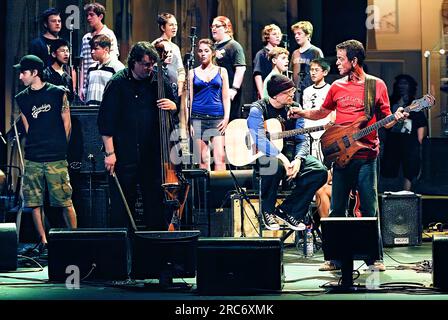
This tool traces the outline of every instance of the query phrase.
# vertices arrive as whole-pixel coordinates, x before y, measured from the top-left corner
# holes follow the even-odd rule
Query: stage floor
[[[220,300],[235,304],[237,300],[250,300],[255,303],[264,301],[299,300],[442,300],[448,300],[448,294],[443,294],[431,289],[432,278],[431,271],[431,242],[424,242],[421,246],[385,248],[385,255],[384,260],[387,271],[375,273],[376,278],[372,278],[362,261],[355,261],[355,267],[359,272],[359,278],[353,281],[365,287],[366,281],[370,283],[368,292],[344,293],[334,293],[326,287],[329,283],[336,283],[340,277],[340,272],[324,272],[318,271],[319,266],[323,261],[323,255],[321,250],[317,252],[313,258],[304,258],[295,246],[285,248],[284,255],[284,263],[286,279],[283,290],[277,293],[268,293],[249,296],[199,296],[195,290],[195,279],[184,279],[193,286],[188,290],[176,290],[166,291],[154,288],[152,284],[140,281],[136,283],[116,282],[82,282],[79,289],[69,290],[64,284],[48,282],[47,268],[44,263],[41,271],[33,263],[28,267],[22,267],[13,272],[0,273],[0,300],[155,300],[186,301],[187,305],[196,301],[209,301]],[[19,259],[20,265],[24,265],[24,259]],[[262,266],[253,266],[253,268],[262,268]]]

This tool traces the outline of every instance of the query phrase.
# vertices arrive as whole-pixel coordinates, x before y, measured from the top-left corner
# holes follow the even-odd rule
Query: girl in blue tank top
[[[225,170],[224,132],[229,121],[230,108],[229,84],[227,70],[214,64],[215,53],[213,42],[208,39],[201,39],[198,43],[197,55],[201,65],[189,72],[190,89],[191,113],[191,134],[194,140],[194,148],[193,152],[195,159],[199,160],[200,168],[202,168],[210,170],[211,163],[214,163],[214,170]],[[210,148],[213,153],[213,159],[209,158]]]

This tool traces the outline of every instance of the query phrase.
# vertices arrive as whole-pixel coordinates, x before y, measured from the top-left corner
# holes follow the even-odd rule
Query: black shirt
[[[62,75],[55,70],[54,70],[52,66],[48,66],[43,72],[45,81],[58,86],[61,86],[66,89],[68,99],[71,103],[74,99],[74,92],[72,79],[70,75],[64,71]]]
[[[59,40],[57,39],[49,39],[43,36],[43,34],[39,36],[39,37],[32,40],[30,46],[29,50],[30,54],[32,54],[38,56],[44,62],[45,66],[50,66],[53,62],[53,60],[50,49],[52,44]]]
[[[128,67],[117,72],[109,81],[105,89],[99,111],[98,120],[99,133],[104,136],[113,136],[114,150],[117,156],[117,165],[144,163],[145,166],[160,168],[160,147],[159,110],[156,103],[158,99],[158,87],[156,77],[150,77],[150,79],[140,80],[134,79]],[[165,90],[166,98],[176,102],[168,82],[169,81],[165,81]]]
[[[47,82],[40,90],[32,90],[29,86],[15,97],[22,113],[26,118],[29,125],[25,149],[25,159],[37,162],[46,162],[57,161],[66,159],[67,147],[67,141],[63,122],[61,114],[64,94],[66,92],[61,88]]]
[[[223,67],[227,70],[229,78],[229,86],[232,87],[236,68],[238,66],[246,66],[244,51],[241,45],[236,41],[232,39],[215,45],[217,54],[216,59],[217,65]]]

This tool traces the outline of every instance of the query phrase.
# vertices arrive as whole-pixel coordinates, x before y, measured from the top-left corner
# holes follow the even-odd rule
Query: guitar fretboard
[[[385,118],[361,130],[353,135],[354,140],[358,140],[374,131],[379,129],[379,128],[383,127],[389,123],[394,122],[395,118],[393,113]],[[407,112],[408,113],[414,111],[419,111],[426,108],[430,108],[431,106],[432,105],[423,98],[419,98],[421,99],[416,100],[409,106],[404,108],[403,112]]]
[[[281,139],[294,136],[296,135],[309,133],[314,132],[321,131],[325,129],[324,125],[320,126],[319,126],[307,128],[303,128],[291,130],[275,133],[270,134],[270,139],[272,140]]]

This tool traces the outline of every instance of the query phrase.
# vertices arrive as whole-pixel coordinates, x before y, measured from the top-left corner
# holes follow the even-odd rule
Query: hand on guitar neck
[[[369,146],[359,140],[373,131],[377,130],[382,127],[390,127],[394,125],[397,120],[405,119],[409,114],[409,112],[415,112],[430,108],[435,102],[434,96],[426,95],[425,96],[412,102],[412,104],[404,108],[400,107],[395,113],[386,117],[367,127],[363,127],[367,119],[363,115],[351,124],[347,125],[335,125],[327,129],[321,138],[321,145],[324,156],[324,163],[328,168],[334,163],[340,168],[344,167],[349,163],[351,159],[359,150],[369,148]]]

